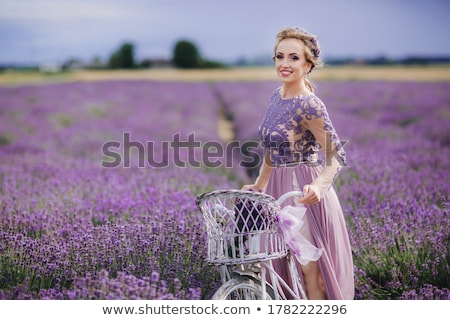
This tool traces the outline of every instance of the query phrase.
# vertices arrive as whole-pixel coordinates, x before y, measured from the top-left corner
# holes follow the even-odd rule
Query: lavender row
[[[92,82],[8,88],[0,88],[1,135],[0,158],[0,298],[7,299],[195,299],[205,297],[208,289],[217,285],[216,270],[205,262],[205,236],[201,216],[195,205],[195,196],[202,192],[220,188],[237,187],[236,183],[219,174],[207,172],[206,168],[181,168],[171,165],[166,168],[137,167],[135,162],[129,169],[122,166],[111,168],[102,168],[102,145],[108,141],[121,141],[124,132],[128,132],[134,142],[157,141],[170,141],[177,132],[185,137],[193,132],[200,141],[219,140],[217,132],[218,106],[208,84],[161,83],[155,82]],[[153,152],[160,157],[162,151],[157,148]]]

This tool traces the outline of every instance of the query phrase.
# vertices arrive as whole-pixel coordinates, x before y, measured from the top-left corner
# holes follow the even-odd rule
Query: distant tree
[[[221,62],[209,60],[201,60],[200,66],[198,67],[202,68],[209,69],[227,68],[227,65]]]
[[[109,61],[109,67],[113,69],[130,69],[135,68],[136,64],[135,65],[134,52],[134,45],[131,43],[123,43],[117,51],[112,54]]]
[[[174,47],[173,54],[172,62],[175,67],[180,68],[186,69],[195,68],[226,68],[226,65],[220,62],[208,60],[202,58],[196,45],[188,40],[179,40]]]
[[[185,69],[194,68],[199,68],[201,63],[201,59],[198,48],[191,42],[187,40],[179,40],[175,45],[173,52],[173,63],[176,67]]]

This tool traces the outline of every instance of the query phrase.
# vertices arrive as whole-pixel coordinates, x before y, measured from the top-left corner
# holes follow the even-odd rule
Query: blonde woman
[[[321,66],[320,49],[316,36],[298,28],[284,28],[277,34],[273,57],[277,74],[282,85],[274,90],[259,130],[260,137],[265,149],[264,160],[255,184],[242,186],[246,190],[261,190],[277,198],[288,191],[303,190],[304,197],[285,204],[296,205],[295,201],[303,203],[307,209],[306,218],[302,227],[301,234],[322,252],[320,258],[300,267],[308,299],[354,299],[354,279],[352,254],[345,221],[339,200],[332,185],[335,178],[342,167],[346,166],[346,155],[324,104],[315,94],[307,75],[316,67]],[[275,270],[284,275],[289,284],[287,265],[284,259],[274,261]],[[320,160],[319,153],[321,149],[325,158]]]

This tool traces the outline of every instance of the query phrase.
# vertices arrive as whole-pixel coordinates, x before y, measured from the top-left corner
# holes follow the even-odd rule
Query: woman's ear
[[[312,70],[312,63],[307,63],[306,66],[308,70],[307,74],[308,73],[309,74]]]

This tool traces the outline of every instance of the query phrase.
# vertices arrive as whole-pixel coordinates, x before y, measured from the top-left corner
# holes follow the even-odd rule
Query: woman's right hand
[[[307,205],[312,205],[316,204],[321,201],[320,200],[320,193],[319,189],[316,185],[312,184],[308,185],[304,185],[303,190],[304,195],[300,200],[299,198],[299,202],[304,204]]]

